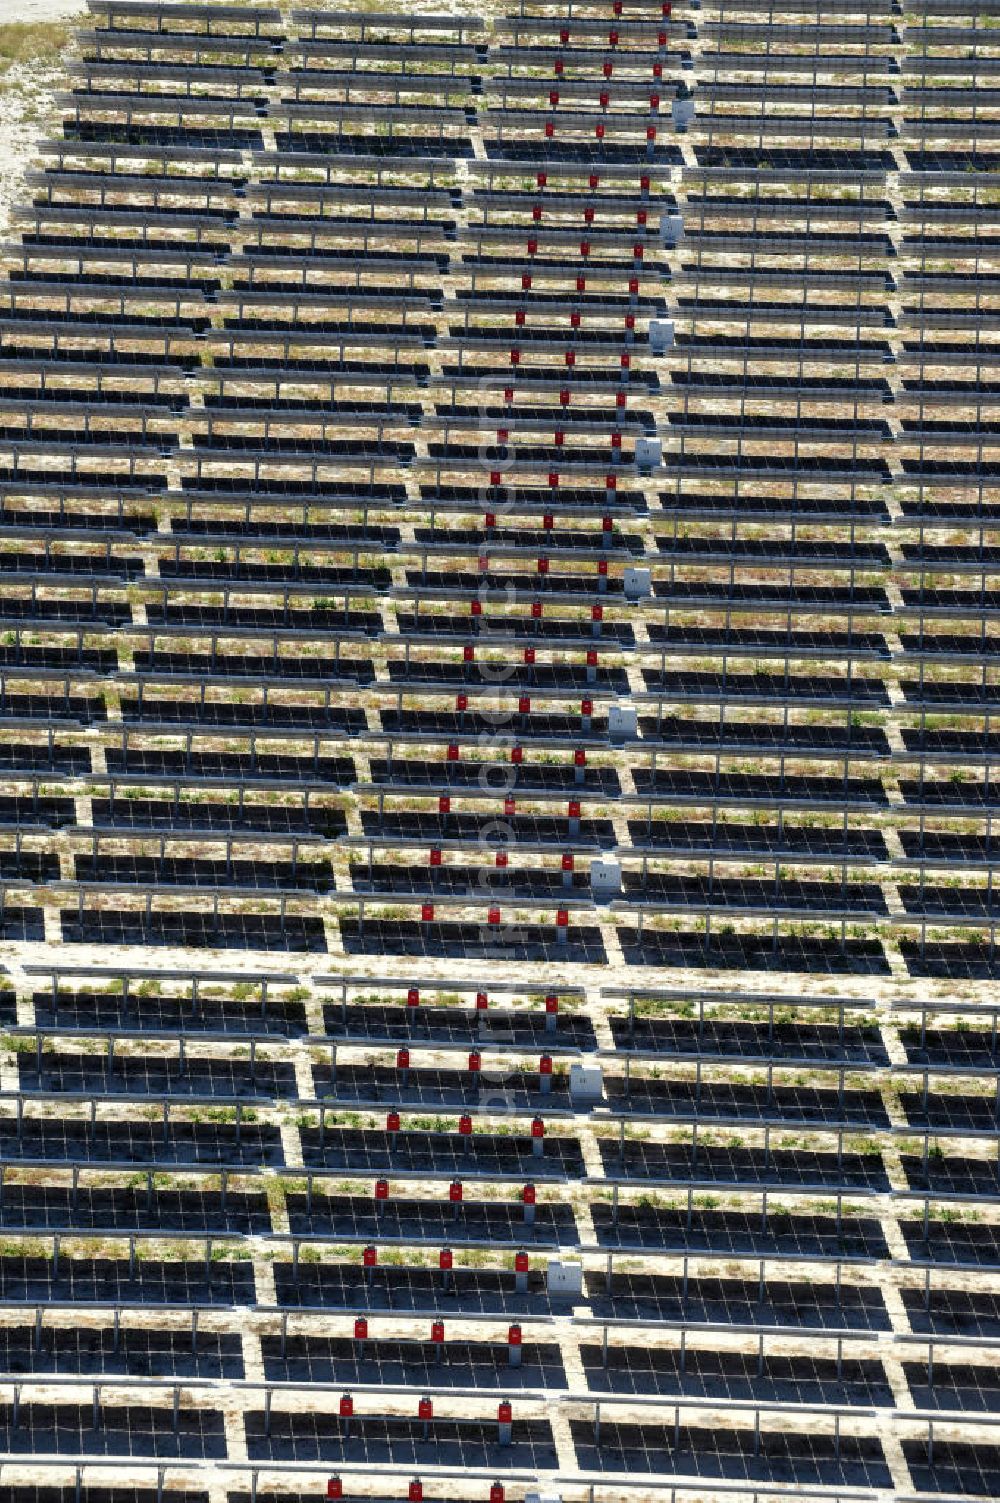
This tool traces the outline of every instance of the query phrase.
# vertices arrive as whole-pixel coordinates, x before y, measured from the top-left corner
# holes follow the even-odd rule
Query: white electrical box
[[[659,466],[662,461],[662,447],[660,439],[642,438],[636,438],[635,451],[636,462],[640,469],[647,469]]]
[[[583,1281],[583,1268],[580,1262],[551,1259],[547,1265],[547,1286],[549,1295],[564,1296],[582,1295]]]
[[[695,102],[692,96],[684,98],[675,98],[672,102],[671,111],[674,128],[681,131],[685,130],[695,116]]]
[[[525,1503],[562,1503],[561,1495],[553,1491],[526,1490],[525,1495]]]
[[[575,1063],[570,1067],[570,1092],[571,1104],[575,1106],[588,1107],[601,1103],[604,1098],[603,1072],[600,1066]]]
[[[637,739],[637,712],[634,706],[611,705],[608,711],[608,725],[609,737],[614,741]]]
[[[669,247],[677,246],[683,235],[683,218],[680,214],[670,213],[661,215],[660,223],[661,241],[664,246]]]
[[[590,866],[590,880],[592,896],[597,901],[605,901],[621,895],[621,865],[615,858],[601,857],[592,860]]]
[[[632,600],[648,597],[651,593],[651,570],[642,568],[627,568],[623,572],[623,590],[627,599]]]
[[[672,320],[654,319],[649,322],[649,338],[651,351],[655,354],[661,354],[674,347],[674,324]]]

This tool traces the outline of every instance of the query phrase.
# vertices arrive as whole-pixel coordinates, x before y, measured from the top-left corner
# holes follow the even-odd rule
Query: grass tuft
[[[13,22],[0,25],[0,77],[15,64],[56,63],[69,43],[73,29],[69,23],[49,22]]]

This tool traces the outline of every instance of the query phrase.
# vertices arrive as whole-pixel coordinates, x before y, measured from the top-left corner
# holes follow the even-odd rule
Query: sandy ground
[[[15,21],[39,22],[44,21],[60,21],[78,17],[82,18],[86,13],[86,7],[82,0],[0,0],[0,25]]]
[[[23,198],[23,177],[31,161],[35,144],[41,133],[42,123],[51,110],[55,79],[47,70],[30,69],[15,64],[0,82],[0,234],[7,235],[11,205]]]

